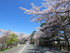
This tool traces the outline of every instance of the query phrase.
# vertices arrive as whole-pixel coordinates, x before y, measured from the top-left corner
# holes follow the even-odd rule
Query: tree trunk
[[[69,52],[69,42],[67,38],[67,42],[68,50]]]
[[[3,49],[3,43],[1,49],[2,51]]]

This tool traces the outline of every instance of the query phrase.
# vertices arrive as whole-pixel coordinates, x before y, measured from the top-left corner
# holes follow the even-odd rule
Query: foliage
[[[10,34],[8,38],[10,39],[7,41],[7,44],[13,44],[17,42],[18,40],[17,36],[14,34]]]
[[[36,31],[33,31],[31,35],[33,36]]]
[[[33,18],[32,21],[37,21],[37,22],[43,21],[46,22],[46,24],[43,23],[43,24],[42,23],[40,27],[42,28],[39,31],[36,31],[35,35],[34,35],[34,38],[39,39],[40,37],[42,37],[42,36],[51,36],[53,40],[53,36],[54,38],[58,38],[59,32],[60,30],[63,30],[64,31],[64,35],[67,36],[65,37],[65,42],[66,42],[67,37],[69,37],[66,35],[66,32],[65,31],[66,28],[64,28],[66,25],[70,25],[70,0],[43,0],[44,2],[42,2],[42,6],[35,6],[33,3],[30,4],[32,5],[32,9],[29,10],[25,8],[20,7],[20,9],[24,10],[26,14],[27,13],[27,14],[32,14],[34,16],[32,17]],[[45,7],[45,9],[42,10],[43,7]],[[41,30],[43,30],[41,31]],[[44,31],[42,32],[42,31]],[[59,41],[58,42],[59,43]],[[64,29],[63,28],[64,28]],[[51,29],[52,29],[52,30]],[[68,41],[67,41],[68,42]]]
[[[42,26],[47,24],[46,23],[42,23],[40,26],[40,27],[44,27]]]

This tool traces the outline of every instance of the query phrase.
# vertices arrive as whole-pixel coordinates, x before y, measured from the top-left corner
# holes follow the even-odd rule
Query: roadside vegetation
[[[4,33],[2,37],[0,37],[0,51],[3,51],[9,49],[13,47],[16,47],[18,43],[19,40],[18,39],[17,35],[13,33],[6,33],[5,35]]]

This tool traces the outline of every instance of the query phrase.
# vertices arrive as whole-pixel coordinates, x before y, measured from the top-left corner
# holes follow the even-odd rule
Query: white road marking
[[[21,53],[22,53],[22,52],[26,47],[28,45],[24,46],[20,52]]]

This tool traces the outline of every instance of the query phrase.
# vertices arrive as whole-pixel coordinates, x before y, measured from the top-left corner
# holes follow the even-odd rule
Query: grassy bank
[[[12,48],[9,48],[1,50],[0,51],[1,52],[11,49]]]
[[[16,47],[11,47],[13,48],[8,48],[0,50],[0,52],[1,52],[11,49]]]

